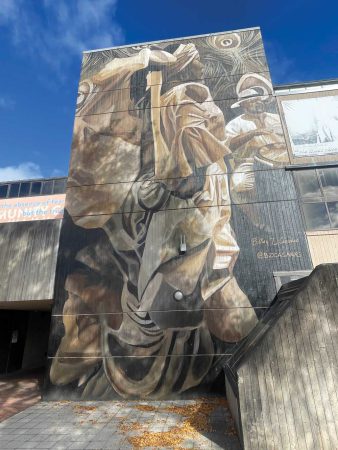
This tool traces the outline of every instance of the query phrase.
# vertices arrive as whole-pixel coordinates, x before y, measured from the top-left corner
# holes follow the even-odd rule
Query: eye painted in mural
[[[79,91],[66,203],[67,214],[61,235],[55,300],[50,379],[55,386],[71,386],[82,398],[139,397],[160,398],[184,392],[216,376],[229,349],[248,334],[257,322],[257,314],[244,289],[240,287],[235,272],[240,249],[232,224],[232,210],[235,203],[253,227],[260,227],[260,212],[249,203],[259,197],[259,171],[277,168],[288,162],[285,143],[274,100],[260,35],[257,30],[96,52],[85,55]]]

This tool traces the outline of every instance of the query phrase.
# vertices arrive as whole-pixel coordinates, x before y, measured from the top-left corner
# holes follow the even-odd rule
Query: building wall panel
[[[6,223],[0,224],[0,265],[2,269],[0,273],[0,302],[39,300],[49,300],[53,298],[54,283],[58,244],[61,222],[60,220],[49,220],[45,221]]]
[[[314,267],[320,264],[329,263],[333,263],[338,262],[338,231],[334,230],[331,230],[328,232],[319,231],[315,232],[307,232],[307,237],[312,260]]]
[[[334,346],[337,336],[337,265],[324,265],[318,267],[295,295],[286,311],[269,327],[267,332],[243,358],[238,367],[238,377],[246,383],[238,383],[243,437],[245,448],[271,449],[276,448],[336,448],[338,441],[338,426],[337,417],[338,397],[336,391],[336,384],[338,372],[337,358]],[[253,430],[259,430],[259,434],[253,434]]]

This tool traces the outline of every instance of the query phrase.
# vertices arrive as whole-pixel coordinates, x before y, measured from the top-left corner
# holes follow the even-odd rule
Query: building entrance
[[[25,371],[39,369],[43,369],[46,363],[47,357],[48,338],[50,323],[50,311],[6,310],[0,310],[0,376],[10,374],[19,371]]]

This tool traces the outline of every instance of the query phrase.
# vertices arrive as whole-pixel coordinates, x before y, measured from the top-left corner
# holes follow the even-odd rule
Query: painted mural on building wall
[[[212,381],[220,370],[222,362],[234,344],[244,338],[256,323],[261,306],[267,306],[275,294],[272,270],[300,270],[310,268],[293,181],[283,168],[289,161],[281,124],[266,63],[259,30],[252,30],[108,50],[85,54],[80,82],[64,220],[61,237],[50,351],[51,360],[50,379],[56,393],[68,388],[83,398],[138,397],[159,398],[177,394]],[[290,219],[277,229],[275,223],[285,222],[285,213]]]

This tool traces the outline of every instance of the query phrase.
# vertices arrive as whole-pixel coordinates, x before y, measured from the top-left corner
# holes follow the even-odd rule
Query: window
[[[19,195],[19,197],[22,197],[29,196],[30,192],[30,182],[22,182],[20,186]]]
[[[65,192],[66,188],[66,180],[64,179],[54,180],[54,194],[61,194]]]
[[[307,230],[322,230],[334,228],[338,228],[338,167],[329,168],[298,170],[293,173],[295,177],[301,199],[303,213]]]
[[[303,211],[308,231],[309,230],[314,230],[327,229],[331,228],[330,221],[328,213],[327,208],[324,202],[322,203],[303,203]]]
[[[332,198],[338,200],[338,168],[329,168],[325,169],[322,169],[318,170],[319,178],[320,179],[324,195],[328,198]]]
[[[14,197],[18,197],[20,185],[20,183],[12,183],[10,186],[9,193],[8,197],[12,198]]]
[[[302,278],[309,276],[311,272],[311,270],[301,270],[297,271],[283,271],[273,272],[273,274],[275,281],[277,293],[279,291],[282,286],[283,285]]]
[[[53,192],[53,180],[49,180],[51,181],[45,181],[43,184],[42,191],[42,195],[51,195]]]
[[[0,199],[6,198],[25,197],[30,196],[49,195],[65,193],[67,180],[68,179],[64,178],[60,179],[41,181],[28,181],[16,182],[4,184],[0,184]]]
[[[338,202],[328,202],[327,205],[329,212],[331,223],[333,228],[338,228]]]
[[[8,184],[3,184],[5,185],[0,185],[0,198],[6,198],[7,196],[8,188]]]
[[[321,199],[322,195],[319,182],[315,170],[303,170],[305,171],[300,171],[296,173],[298,179],[298,183],[301,196],[304,200],[308,199],[311,200],[317,199]]]
[[[31,194],[32,196],[36,195],[40,195],[42,183],[39,181],[35,182],[32,182],[31,189]]]

